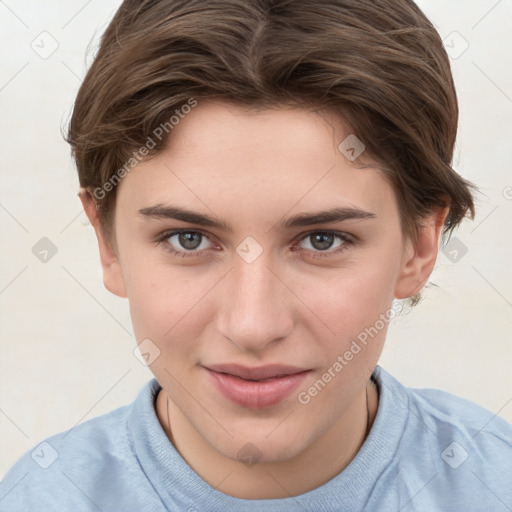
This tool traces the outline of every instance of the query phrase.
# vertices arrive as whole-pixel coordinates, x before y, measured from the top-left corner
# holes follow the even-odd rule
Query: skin
[[[82,204],[97,234],[105,285],[113,294],[128,298],[137,344],[149,337],[161,352],[149,367],[162,387],[154,407],[167,436],[188,464],[210,485],[229,495],[247,499],[283,498],[304,493],[330,480],[348,465],[363,444],[367,421],[366,388],[369,394],[370,424],[374,421],[378,406],[378,393],[368,380],[381,354],[388,324],[305,406],[296,397],[317,381],[350,346],[360,333],[389,311],[393,298],[404,299],[419,292],[432,272],[438,252],[440,233],[449,208],[432,212],[414,245],[401,235],[400,218],[393,189],[376,167],[357,168],[337,148],[350,132],[341,120],[328,114],[289,107],[250,113],[230,104],[204,100],[173,129],[171,143],[154,158],[135,167],[118,185],[115,218],[115,241],[111,247],[103,235],[93,200],[81,189]],[[289,364],[312,370],[298,389],[278,405],[265,409],[251,409],[233,404],[215,389],[202,365],[231,362],[253,367],[273,363]],[[314,212],[342,206],[358,207],[376,216],[277,231],[271,229],[281,218],[304,212]],[[137,210],[158,204],[175,205],[229,221],[234,232],[168,219],[146,219]],[[187,257],[175,256],[164,249],[166,245],[187,253],[176,235],[159,244],[153,241],[158,235],[181,227],[210,236],[198,237],[194,251],[204,253]],[[345,232],[358,241],[339,254],[332,254],[344,241],[335,237],[324,247],[310,235],[323,230]],[[262,254],[249,264],[235,250],[250,235],[261,246]],[[257,448],[259,460],[252,466],[237,459],[237,452],[249,442]]]

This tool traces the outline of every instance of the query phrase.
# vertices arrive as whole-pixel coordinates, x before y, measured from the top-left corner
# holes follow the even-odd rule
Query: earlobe
[[[420,229],[418,236],[417,242],[413,245],[412,241],[408,240],[404,252],[401,269],[396,284],[394,297],[397,299],[406,299],[412,297],[421,291],[431,274],[436,263],[439,247],[440,238],[446,217],[449,212],[449,206],[434,212],[425,220],[424,227]]]
[[[106,288],[112,293],[122,298],[126,298],[127,296],[121,265],[115,252],[110,245],[105,236],[102,229],[98,213],[97,204],[90,190],[81,187],[78,195],[82,203],[85,212],[89,220],[95,231],[98,243],[101,263],[103,271],[103,281]]]

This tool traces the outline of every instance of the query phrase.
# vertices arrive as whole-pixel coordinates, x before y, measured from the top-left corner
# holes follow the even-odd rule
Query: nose
[[[248,262],[237,255],[234,259],[234,267],[228,275],[225,285],[222,289],[217,312],[217,326],[220,334],[232,341],[242,351],[259,352],[265,349],[269,345],[284,339],[290,334],[293,328],[293,312],[294,296],[287,283],[271,265],[269,259],[264,256],[265,252],[254,261]]]

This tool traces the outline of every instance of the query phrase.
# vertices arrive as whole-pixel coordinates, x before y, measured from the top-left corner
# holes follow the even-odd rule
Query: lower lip
[[[229,374],[216,372],[206,368],[218,390],[227,398],[239,406],[256,409],[274,406],[286,398],[304,379],[310,370],[290,375],[274,378],[264,381],[248,381]]]

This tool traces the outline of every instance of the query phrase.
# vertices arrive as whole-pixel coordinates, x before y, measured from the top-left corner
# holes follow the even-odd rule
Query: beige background
[[[3,148],[0,158],[0,225],[2,237],[0,256],[0,323],[1,345],[0,374],[0,478],[21,454],[49,436],[132,401],[151,374],[133,355],[134,344],[127,302],[112,295],[103,286],[95,237],[76,196],[78,179],[60,130],[68,118],[75,95],[98,40],[120,2],[112,0],[4,0],[0,2],[2,58],[0,66],[0,138]],[[441,252],[432,280],[439,287],[427,289],[425,301],[409,314],[393,321],[380,364],[408,386],[440,388],[475,401],[512,422],[512,274],[510,267],[512,248],[512,94],[511,35],[512,0],[477,0],[424,0],[418,2],[448,42],[461,108],[460,130],[454,168],[481,188],[476,222],[468,222],[455,234],[468,251],[455,262]],[[58,252],[44,264],[31,251],[42,237],[49,237]],[[86,60],[84,56],[92,37],[93,42]],[[58,45],[51,56],[43,53]]]

